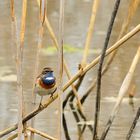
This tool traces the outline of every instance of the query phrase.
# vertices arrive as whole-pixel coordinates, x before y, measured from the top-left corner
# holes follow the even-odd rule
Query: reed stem
[[[111,34],[113,26],[117,13],[120,3],[120,0],[116,0],[113,11],[111,17],[107,32],[107,33],[104,44],[102,51],[101,56],[99,63],[97,78],[97,84],[96,99],[95,112],[94,125],[93,136],[93,140],[96,140],[98,136],[98,129],[97,131],[98,127],[99,117],[100,112],[100,108],[101,92],[101,87],[102,71],[102,67],[104,62],[105,54],[107,49]]]
[[[58,77],[57,79],[58,83],[57,87],[58,85],[57,92],[58,92],[59,106],[58,111],[59,109],[58,121],[59,119],[58,124],[58,133],[59,131],[58,135],[59,133],[58,139],[62,139],[62,120],[63,116],[62,118],[63,113],[62,112],[62,107],[63,97],[62,95],[63,91],[62,87],[63,89],[63,50],[64,34],[64,6],[65,0],[60,0],[60,4],[59,8],[60,6],[59,13],[59,40],[58,55]]]
[[[49,135],[38,130],[30,127],[29,127],[26,129],[41,136],[49,140],[57,140],[57,139]]]
[[[86,39],[84,51],[82,62],[81,65],[82,63],[82,68],[86,65],[87,61],[87,58],[90,47],[92,36],[94,28],[95,21],[97,12],[99,5],[99,1],[101,0],[93,0],[93,2],[91,16],[89,25]]]
[[[39,27],[38,40],[37,51],[35,65],[34,78],[32,91],[32,95],[33,99],[32,97],[33,101],[32,99],[33,104],[32,107],[33,105],[32,109],[34,106],[36,98],[35,89],[36,78],[38,74],[39,64],[40,53],[42,46],[43,40],[44,24],[45,19],[46,15],[46,0],[40,1],[41,4],[40,5],[40,14]],[[35,119],[34,117],[31,121],[31,125],[33,128],[34,124],[34,119]],[[30,139],[33,140],[34,138],[34,133],[31,132],[31,136]]]
[[[135,127],[140,116],[140,106],[137,111],[136,115],[132,124],[128,133],[126,137],[126,140],[130,140],[132,134]]]
[[[22,12],[21,25],[19,41],[18,42],[17,33],[17,25],[14,9],[14,0],[11,0],[11,11],[12,21],[15,23],[13,23],[15,27],[15,41],[17,45],[17,53],[16,60],[17,76],[17,87],[19,102],[18,101],[19,106],[18,111],[19,112],[18,115],[18,139],[20,140],[22,136],[23,126],[22,121],[25,111],[23,96],[22,81],[22,69],[23,55],[24,39],[25,29],[26,15],[27,1],[25,0],[23,0],[22,7]]]

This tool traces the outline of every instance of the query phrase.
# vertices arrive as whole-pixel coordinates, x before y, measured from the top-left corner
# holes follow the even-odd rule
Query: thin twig
[[[29,127],[26,129],[41,136],[48,139],[49,140],[57,140],[57,139],[45,133],[33,128]]]
[[[65,108],[67,103],[69,99],[73,94],[73,90],[71,89],[67,95],[64,101],[63,102],[63,110]],[[74,86],[76,90],[77,91],[78,91],[83,80],[83,79],[84,78],[80,77],[77,82]]]
[[[73,90],[71,90],[68,94],[66,98],[63,103],[63,118],[64,120],[65,119],[64,121],[63,119],[63,128],[64,126],[65,136],[66,138],[70,139],[69,133],[68,132],[67,125],[66,121],[65,121],[66,119],[65,118],[64,109],[69,99],[70,98],[71,98],[70,101],[69,105],[70,105],[72,111],[75,119],[77,123],[77,120],[79,120],[78,114],[75,112],[74,114],[73,109],[74,107],[72,102],[74,101],[71,99],[75,99],[74,98]],[[75,86],[76,90],[78,91],[79,88],[83,80],[84,76],[83,76],[79,78],[78,81]],[[80,131],[80,128],[77,129]]]
[[[58,84],[57,85],[57,89],[59,102],[58,111],[59,109],[58,121],[59,119],[58,124],[58,132],[59,130],[58,136],[59,134],[58,139],[62,140],[60,139],[62,139],[61,129],[62,131],[62,122],[63,124],[62,119],[63,116],[62,109],[63,95],[62,97],[63,89],[63,50],[64,34],[64,4],[65,0],[60,0],[59,18],[59,40],[58,55],[58,75],[57,80]]]
[[[18,139],[21,139],[23,128],[22,120],[24,115],[24,105],[23,96],[22,81],[22,70],[23,54],[23,47],[24,39],[25,29],[26,17],[27,1],[28,0],[23,0],[22,7],[22,14],[21,23],[20,36],[19,41],[17,45],[18,45],[17,50],[17,58],[16,62],[17,66],[17,87],[19,99],[19,104],[18,108],[19,106],[18,111],[19,111],[18,118]],[[14,12],[12,12],[13,20],[15,19],[14,16]],[[12,4],[14,4],[14,1],[12,1]],[[14,6],[11,7],[14,8]],[[12,10],[14,10],[13,8]]]
[[[72,96],[70,100],[69,105],[73,114],[74,117],[77,123],[81,121],[80,120],[78,114],[77,115],[76,110],[73,104],[73,102],[74,96]],[[78,131],[81,132],[81,129],[79,125],[78,127]]]
[[[107,32],[106,39],[105,37],[105,42],[103,47],[100,60],[98,69],[97,80],[97,84],[96,99],[95,112],[95,116],[94,121],[95,119],[93,135],[93,140],[96,140],[97,139],[97,135],[98,131],[97,132],[98,127],[99,115],[100,111],[100,107],[101,93],[101,86],[102,72],[102,68],[105,56],[106,50],[108,46],[109,41],[111,33],[115,19],[115,18],[117,14],[118,9],[120,4],[120,0],[116,0],[113,11],[111,17]]]
[[[99,1],[101,0],[93,0],[92,9],[90,21],[87,34],[85,45],[83,57],[81,65],[82,65],[83,68],[86,64],[88,54],[91,42],[93,32],[94,28],[95,20],[98,8],[99,4]]]
[[[71,87],[72,85],[72,94],[74,94],[77,100],[78,107],[82,113],[83,111],[82,106],[80,100],[79,95],[78,97],[78,92],[76,91],[78,91],[76,87],[76,85],[75,87],[72,83]],[[67,69],[68,73],[68,77],[70,81],[71,78],[71,74]],[[68,69],[68,67],[66,67],[64,68]],[[70,92],[69,94],[71,94]],[[80,85],[79,84],[79,86],[80,86]]]
[[[63,91],[64,91],[74,82],[82,75],[86,73],[99,62],[101,56],[96,57],[90,64],[88,64],[83,70],[83,71],[80,70],[63,86]],[[107,56],[116,49],[120,47],[123,44],[129,39],[133,36],[140,31],[140,24],[138,25],[131,31],[118,41],[106,51],[106,56]],[[29,120],[33,117],[35,116],[50,105],[56,98],[57,100],[58,95],[57,92],[53,97],[54,98],[49,98],[44,104],[42,107],[38,108],[31,112],[27,115],[24,117],[23,122],[24,123]],[[0,132],[0,138],[7,134],[8,134],[13,131],[17,129],[17,124],[14,125]]]
[[[100,139],[100,140],[104,140],[107,134],[114,119],[119,109],[119,108],[124,96],[127,92],[130,86],[132,79],[134,75],[134,72],[136,68],[140,55],[140,47],[139,47],[136,54],[134,58],[127,74],[121,86],[118,96],[116,103],[112,111],[108,121],[104,130]]]
[[[16,138],[17,138],[18,134],[18,133],[15,134],[7,138],[7,140],[12,140]]]
[[[68,129],[66,121],[65,114],[63,111],[63,120],[62,118],[63,123],[63,127],[66,140],[71,140],[68,130]]]
[[[39,64],[40,51],[41,51],[43,40],[44,23],[44,22],[46,15],[46,0],[43,0],[40,5],[40,20],[38,39],[37,51],[35,64],[34,77],[32,92],[32,97],[33,101],[32,99],[33,105],[32,105],[34,108],[35,100],[36,100],[35,87],[36,78],[38,74]],[[34,138],[34,133],[31,132],[31,136],[30,139],[33,140]],[[31,125],[33,128],[34,124],[34,117],[31,121]]]
[[[132,134],[135,127],[140,116],[140,106],[137,111],[136,115],[132,124],[128,133],[126,137],[126,140],[130,140]]]

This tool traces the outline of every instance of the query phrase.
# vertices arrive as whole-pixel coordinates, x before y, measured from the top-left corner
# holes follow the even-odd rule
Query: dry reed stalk
[[[64,8],[65,0],[60,0],[60,4],[59,8],[60,6],[59,13],[59,40],[58,55],[58,69],[57,84],[57,88],[58,96],[59,104],[58,108],[59,112],[58,119],[59,120],[58,123],[58,139],[62,140],[60,139],[62,139],[62,126],[63,128],[62,123],[62,109],[63,95],[62,97],[63,91],[63,50],[64,34]]]
[[[100,140],[104,140],[107,134],[114,119],[116,115],[120,108],[121,103],[123,99],[123,98],[128,91],[129,88],[132,81],[133,75],[134,77],[134,72],[136,68],[140,55],[140,47],[139,47],[136,54],[134,58],[127,74],[125,77],[124,81],[123,82],[119,91],[116,103],[112,111],[108,121],[104,130],[100,139]]]
[[[129,4],[129,6],[126,19],[125,19],[120,32],[119,36],[117,40],[118,40],[125,34],[126,34],[127,31],[133,16],[134,15],[138,5],[140,1],[140,0],[131,0]],[[117,52],[117,48],[116,50],[112,52],[109,58],[108,58],[106,63],[103,69],[102,74],[103,75],[106,73],[116,54]],[[95,78],[87,90],[84,95],[81,99],[81,103],[83,104],[86,99],[91,92],[95,87],[97,82],[97,78],[96,80]]]
[[[44,24],[45,19],[46,15],[46,0],[40,0],[40,20],[39,27],[38,40],[37,51],[35,65],[34,78],[32,92],[33,98],[32,103],[33,101],[33,108],[35,103],[36,98],[36,94],[33,92],[35,92],[35,88],[36,78],[38,75],[39,63],[40,53],[42,46],[43,40]],[[34,138],[34,133],[31,132],[31,136],[30,139],[33,140]],[[33,128],[34,124],[34,119],[36,118],[33,118],[31,122],[31,125]]]
[[[15,13],[14,0],[11,0],[10,6],[11,12],[11,31],[12,41],[12,45],[13,57],[16,62],[16,56],[15,51],[17,48],[17,42],[18,38],[17,35],[18,37],[17,32],[17,23],[15,15]]]
[[[14,4],[14,0],[11,0],[11,5],[10,3],[11,9],[11,13],[12,21],[16,20],[15,19],[15,11]]]
[[[43,27],[44,23],[43,19],[44,21],[45,19],[45,14],[46,13],[42,13],[44,14],[43,18],[41,13],[40,12],[40,21],[39,25],[40,23],[39,28],[38,41],[37,50],[36,59],[35,63],[36,61],[35,66],[34,79],[32,91],[33,97],[35,96],[34,92],[35,88],[35,84],[36,78],[38,74],[39,62],[40,52],[42,47],[43,35],[44,27],[43,29],[44,25]],[[44,9],[45,12],[47,11],[45,10],[46,8],[45,9],[46,6],[45,6]],[[47,5],[45,4],[41,3],[43,4],[43,5]]]
[[[63,91],[64,91],[74,82],[80,77],[87,72],[99,62],[101,56],[100,55],[97,57],[89,64],[83,69],[83,71],[80,70],[63,86]],[[123,44],[137,33],[140,31],[140,24],[138,25],[132,30],[123,37],[108,49],[107,48],[106,55],[107,56],[115,50],[117,49]],[[45,105],[41,105],[43,106],[34,110],[24,117],[23,122],[24,123],[29,120],[33,117],[35,116],[50,105],[56,98],[57,100],[58,94],[54,94],[53,98],[49,98],[44,104]],[[0,138],[9,133],[17,129],[17,124],[14,125],[0,132]]]
[[[101,87],[102,81],[101,83],[102,77],[102,69],[105,57],[106,52],[109,42],[111,34],[115,20],[119,7],[120,3],[120,0],[116,0],[114,6],[114,8],[112,12],[111,17],[107,31],[107,32],[105,40],[101,54],[101,58],[100,58],[97,77],[97,81],[96,96],[95,110],[94,123],[93,138],[93,140],[97,140],[98,138],[98,132],[99,120],[100,110],[101,94]]]
[[[85,45],[83,57],[81,65],[82,65],[82,68],[85,67],[85,66],[87,62],[87,58],[90,47],[92,36],[94,28],[95,21],[96,15],[98,9],[99,1],[101,0],[93,0],[92,10],[91,15],[90,21],[87,34]]]
[[[49,140],[57,140],[57,139],[49,135],[38,130],[34,129],[30,127],[29,127],[26,129],[41,136],[48,139]]]
[[[77,100],[77,104],[80,111],[84,114],[83,111],[80,99],[78,95],[78,93],[74,85],[72,83],[71,87],[72,85],[72,89],[75,96]],[[71,74],[67,69],[68,75],[69,81],[71,78]],[[64,68],[68,69],[68,67],[66,67]]]
[[[17,47],[16,65],[17,71],[17,88],[19,100],[19,105],[18,112],[19,110],[18,119],[18,139],[22,139],[21,138],[23,127],[22,121],[24,112],[24,104],[23,97],[22,80],[22,70],[23,54],[23,49],[24,37],[25,29],[26,13],[26,9],[27,1],[25,0],[23,1],[22,12],[21,24],[20,37],[18,42],[17,35],[17,23],[15,15],[14,6],[14,0],[11,0],[11,10],[12,24],[13,24],[12,26],[15,30],[14,29],[15,33],[15,43]]]
[[[99,3],[99,0],[95,0],[93,3],[92,8],[91,16],[89,25],[86,39],[84,52],[83,57],[81,64],[82,67],[80,68],[84,68],[86,65],[87,58],[89,49],[90,47],[92,35],[93,33],[95,20],[98,7]],[[75,96],[77,100],[77,103],[78,107],[80,113],[81,111],[81,114],[85,114],[83,112],[81,103],[79,98],[78,93],[73,85],[72,84],[72,89]],[[71,77],[70,75],[69,77]]]
[[[17,22],[15,14],[14,0],[11,0],[10,6],[11,8],[11,12],[12,26],[12,41],[13,45],[12,43],[14,54],[15,52],[15,45],[17,50],[18,48],[18,42],[17,27]],[[18,136],[18,133],[15,134],[7,138],[7,140],[12,140]],[[15,53],[13,56],[16,62],[17,57]]]
[[[83,69],[86,65],[87,58],[89,49],[90,47],[92,35],[93,33],[95,20],[98,7],[99,3],[99,0],[94,0],[96,1],[93,1],[92,9],[90,21],[89,25],[86,39],[84,52],[83,57],[81,64],[81,65]],[[72,87],[74,94],[77,99],[77,101],[78,107],[81,113],[83,114],[83,112],[81,102],[79,98],[78,94],[73,85],[72,86]]]
[[[69,130],[67,126],[66,120],[64,112],[63,113],[63,127],[66,140],[71,140],[68,130]]]
[[[44,21],[49,32],[51,38],[55,47],[58,49],[59,48],[59,44],[53,30],[48,20],[47,16],[45,16],[45,21]],[[69,76],[70,72],[69,70],[66,62],[64,58],[63,62],[64,60],[64,69],[66,72],[68,79],[70,79],[70,74]],[[76,98],[78,98],[79,101],[78,102],[78,106],[81,106],[79,102],[80,101],[80,99],[77,92],[73,91],[76,95],[77,93]],[[39,0],[37,0],[38,6],[40,6]],[[75,89],[74,85],[70,85],[73,86]],[[80,109],[81,111],[81,108]]]
[[[130,140],[131,136],[136,125],[140,116],[140,106],[137,111],[136,115],[131,126],[129,131],[126,137],[126,140]]]
[[[7,138],[7,140],[14,140],[16,137],[17,139],[18,133],[15,134]]]

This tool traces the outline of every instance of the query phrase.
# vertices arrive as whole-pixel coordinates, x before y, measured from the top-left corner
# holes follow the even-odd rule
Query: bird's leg
[[[41,96],[40,105],[39,103],[39,108],[43,106],[42,104],[43,96]]]

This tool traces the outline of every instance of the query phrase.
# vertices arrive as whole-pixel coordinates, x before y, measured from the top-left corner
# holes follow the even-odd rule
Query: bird
[[[56,79],[53,73],[53,70],[51,68],[47,67],[45,67],[42,71],[40,75],[38,76],[37,76],[35,84],[35,93],[37,93],[40,97],[41,95],[41,98],[39,106],[40,108],[42,105],[43,96],[48,95],[52,95],[49,97],[53,98],[53,95],[57,89],[56,83]]]

